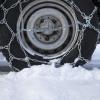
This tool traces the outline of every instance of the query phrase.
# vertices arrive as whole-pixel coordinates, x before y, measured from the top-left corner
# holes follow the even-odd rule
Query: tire
[[[86,23],[86,21],[77,10],[64,0],[29,0],[23,1],[23,0],[19,3],[18,4],[18,0],[7,0],[4,2],[2,2],[3,7],[1,5],[0,10],[0,46],[3,54],[6,58],[9,63],[10,63],[11,67],[17,70],[21,70],[21,69],[29,67],[33,65],[48,64],[49,61],[53,59],[57,59],[61,58],[62,59],[60,63],[63,65],[65,63],[73,63],[77,57],[79,57],[80,52],[81,54],[81,58],[85,58],[82,60],[91,60],[92,55],[95,49],[98,36],[98,31],[95,30],[87,26],[83,34],[83,35],[79,31],[82,27],[82,26],[77,23],[78,21],[82,23]],[[87,0],[86,2],[83,0],[74,0],[75,3],[81,10],[83,12],[87,15],[90,15],[94,8],[94,6],[91,0]],[[98,17],[95,13],[92,19],[91,20],[91,24],[96,27],[98,27]],[[2,7],[7,8],[8,12],[3,12],[6,10]],[[82,65],[85,63],[80,63],[77,65]],[[83,37],[84,38],[80,38],[82,35]],[[80,41],[79,43],[80,39],[82,39],[81,42]],[[81,47],[80,51],[79,47]]]

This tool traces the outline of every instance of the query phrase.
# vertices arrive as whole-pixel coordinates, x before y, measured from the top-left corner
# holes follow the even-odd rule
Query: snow
[[[93,55],[93,60],[100,60],[100,44],[98,45],[97,45],[96,49]]]
[[[95,67],[100,69],[100,44],[98,44],[94,53],[92,57],[92,58],[91,62],[87,63],[84,67],[91,70],[91,69],[95,68]]]
[[[96,68],[95,68],[92,70],[87,70],[80,66],[81,67],[75,68],[71,68],[73,67],[69,64],[66,64],[62,67],[57,69],[57,68],[54,67],[54,64],[50,65],[33,66],[32,68],[27,68],[18,73],[12,72],[6,75],[1,75],[0,78],[0,100],[100,100],[100,69]],[[99,51],[100,47],[100,46],[98,46],[96,51],[98,51],[93,55],[96,59],[100,58],[98,57],[100,53]]]

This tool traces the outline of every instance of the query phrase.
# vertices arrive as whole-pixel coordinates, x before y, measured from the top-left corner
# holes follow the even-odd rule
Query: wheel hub
[[[53,32],[54,27],[54,23],[52,21],[48,16],[43,16],[47,18],[41,18],[41,22],[43,19],[43,21],[44,22],[40,23],[40,28],[43,29],[44,29],[43,32],[44,35],[51,35]],[[39,20],[39,19],[38,18],[38,20]]]
[[[61,31],[61,27],[62,27],[61,23],[56,17],[48,15],[49,16],[45,15],[47,16],[43,16],[37,19],[35,23],[34,29],[37,29],[37,32],[35,32],[35,35],[38,40],[45,43],[52,43],[56,41],[60,38],[62,32]]]

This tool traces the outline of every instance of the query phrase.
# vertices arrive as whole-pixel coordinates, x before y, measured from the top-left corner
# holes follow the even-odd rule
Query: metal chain
[[[5,24],[7,28],[8,28],[11,33],[12,36],[8,44],[4,46],[0,46],[0,50],[6,49],[9,53],[9,67],[17,71],[19,71],[19,69],[15,68],[12,63],[12,62],[14,59],[26,62],[30,68],[30,65],[31,67],[30,60],[33,61],[42,63],[47,64],[51,64],[48,62],[44,61],[40,61],[36,59],[33,59],[28,56],[26,52],[20,44],[20,46],[25,55],[25,58],[18,58],[13,55],[10,51],[10,47],[13,40],[16,38],[18,42],[19,42],[17,38],[17,34],[15,34],[13,30],[9,25],[6,19],[6,17],[9,12],[9,10],[13,9],[17,6],[19,6],[20,14],[23,12],[22,4],[27,2],[30,0],[19,0],[8,8],[5,8],[4,5],[6,2],[6,0],[5,1],[0,7],[3,9],[4,13],[4,16],[2,20],[1,19],[0,24]],[[66,0],[66,2],[70,4],[72,8],[73,7],[76,11],[78,11],[83,18],[84,20],[85,18],[85,23],[83,23],[79,21],[77,22],[82,28],[78,30],[78,31],[80,35],[78,40],[76,44],[69,52],[65,53],[62,57],[58,59],[58,62],[62,62],[60,61],[66,56],[75,48],[76,48],[77,45],[78,47],[78,49],[79,53],[78,58],[87,61],[85,62],[89,61],[83,57],[82,58],[81,51],[81,43],[83,39],[84,35],[84,32],[86,29],[88,27],[95,30],[96,31],[100,34],[100,30],[91,24],[91,21],[93,17],[97,10],[97,7],[94,7],[94,9],[88,17],[84,12],[81,11],[79,7],[75,4],[73,0]],[[23,28],[22,31],[33,31],[37,32],[38,31],[43,31],[47,29],[38,29],[40,30],[32,29],[25,29]],[[62,28],[60,27],[56,29],[52,29],[54,30],[58,30]],[[22,27],[23,27],[23,23],[22,22]]]

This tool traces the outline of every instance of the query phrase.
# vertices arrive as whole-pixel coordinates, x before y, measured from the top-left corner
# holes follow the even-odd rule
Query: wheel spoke
[[[61,30],[66,28],[58,27],[56,28],[51,29],[45,28],[41,28],[35,29],[37,28],[31,29],[24,29],[21,31],[20,32],[26,31],[27,32],[35,32],[35,33],[47,31],[47,30],[52,31],[56,31]],[[69,27],[71,27],[70,25]]]

